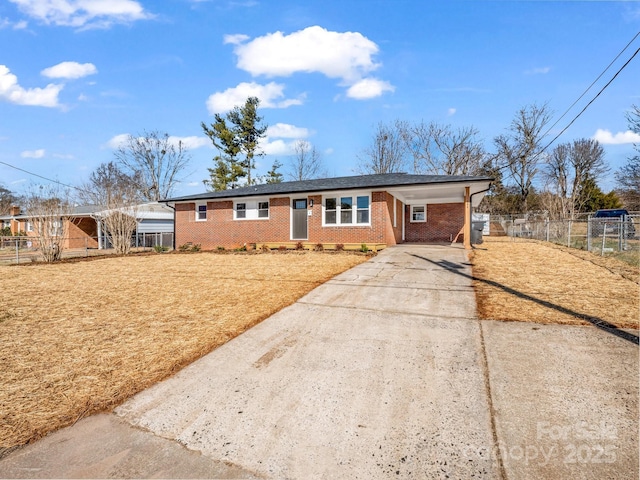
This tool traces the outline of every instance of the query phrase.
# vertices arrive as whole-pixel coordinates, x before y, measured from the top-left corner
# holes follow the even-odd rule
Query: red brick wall
[[[67,248],[98,248],[97,233],[97,225],[95,220],[91,218],[83,217],[75,219],[69,224],[68,231],[68,239],[69,237]]]
[[[405,241],[410,242],[451,242],[462,228],[464,224],[464,203],[450,203],[448,204],[427,204],[427,221],[412,223],[410,220],[410,207],[406,205],[404,214],[405,222]],[[458,240],[461,241],[462,234]]]
[[[176,204],[176,211],[175,234],[177,247],[186,243],[200,244],[204,250],[212,250],[219,246],[223,246],[228,248],[241,246],[247,243],[272,242],[290,242],[290,229],[289,216],[290,202],[288,197],[270,198],[269,220],[233,220],[233,201],[219,201],[207,202],[207,221],[195,221],[195,203],[186,203]]]
[[[409,223],[409,213],[404,211],[405,206],[397,199],[387,192],[372,192],[370,210],[371,226],[350,226],[322,227],[322,195],[311,195],[307,197],[309,202],[313,200],[312,214],[308,218],[308,242],[317,243],[357,243],[394,245],[402,242],[402,220],[405,215],[405,234],[407,242],[447,242],[457,234],[464,222],[464,209],[463,204],[428,205],[427,212],[428,221],[424,223]],[[291,242],[291,227],[290,223],[291,203],[290,197],[270,198],[270,218],[266,220],[233,220],[233,201],[213,201],[207,203],[207,220],[199,222],[195,220],[196,203],[176,204],[176,215],[175,234],[177,247],[187,243],[200,244],[204,250],[212,250],[219,246],[231,248],[253,243],[262,243]],[[397,226],[393,227],[393,205],[395,201],[397,210]]]

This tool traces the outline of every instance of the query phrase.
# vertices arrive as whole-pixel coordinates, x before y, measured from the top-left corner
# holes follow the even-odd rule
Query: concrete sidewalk
[[[465,251],[453,247],[406,245],[387,249],[368,262],[343,273],[280,312],[161,383],[135,396],[112,413],[88,418],[15,452],[0,462],[0,477],[68,477],[275,478],[638,478],[638,345],[592,327],[569,327],[477,321]]]

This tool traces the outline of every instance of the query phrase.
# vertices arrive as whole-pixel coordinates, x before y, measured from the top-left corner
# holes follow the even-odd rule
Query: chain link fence
[[[541,215],[497,216],[491,216],[491,222],[498,223],[506,235],[513,238],[527,238],[546,241],[567,246],[571,248],[586,250],[603,255],[608,253],[619,252],[640,251],[640,214],[634,213],[623,217],[603,218],[597,218],[589,214],[584,215],[572,220],[550,220]]]
[[[37,262],[42,260],[38,238],[26,236],[0,236],[0,265]],[[80,238],[66,238],[61,244],[74,245],[74,248],[65,248],[62,253],[62,258],[74,258],[109,255],[115,253],[105,238],[98,243],[98,237],[84,237]],[[158,247],[169,249],[173,248],[173,233],[140,233],[133,236],[131,243],[133,251],[148,251]],[[99,244],[104,248],[94,248]]]

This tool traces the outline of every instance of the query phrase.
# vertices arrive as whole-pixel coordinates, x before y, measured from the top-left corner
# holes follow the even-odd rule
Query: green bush
[[[156,253],[160,253],[168,251],[169,249],[168,247],[161,245],[155,245],[153,248]]]
[[[361,246],[361,252],[366,253],[370,250],[369,249],[368,246],[364,243],[362,243]]]

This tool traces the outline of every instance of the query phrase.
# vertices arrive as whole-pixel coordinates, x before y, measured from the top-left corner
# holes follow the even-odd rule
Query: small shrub
[[[217,251],[220,252],[225,252],[226,250],[227,249],[223,246],[217,246]]]
[[[178,247],[178,251],[182,252],[186,252],[191,250],[192,246],[192,244],[188,243],[181,245]]]
[[[344,251],[344,244],[340,243],[338,243],[337,245],[336,243],[335,250],[338,251]]]
[[[194,246],[193,244],[190,251],[194,252],[198,252],[201,251],[201,244],[195,244]],[[222,248],[224,248],[223,246]]]
[[[298,250],[304,250],[304,244],[300,241],[299,240],[296,244],[295,249]]]
[[[168,247],[161,245],[155,245],[153,248],[156,253],[160,253],[168,251],[169,249]]]
[[[279,251],[283,252],[287,250],[287,247],[284,245],[280,245],[278,248]]]
[[[367,253],[369,250],[368,246],[364,243],[363,244],[362,242],[360,251],[364,253]]]
[[[314,251],[319,252],[324,250],[324,248],[323,244],[319,242],[314,247]]]
[[[236,252],[243,252],[247,250],[246,245],[246,244],[242,246],[235,249],[233,250]]]
[[[270,247],[266,244],[263,244],[261,247],[262,252],[267,253],[271,251]]]

